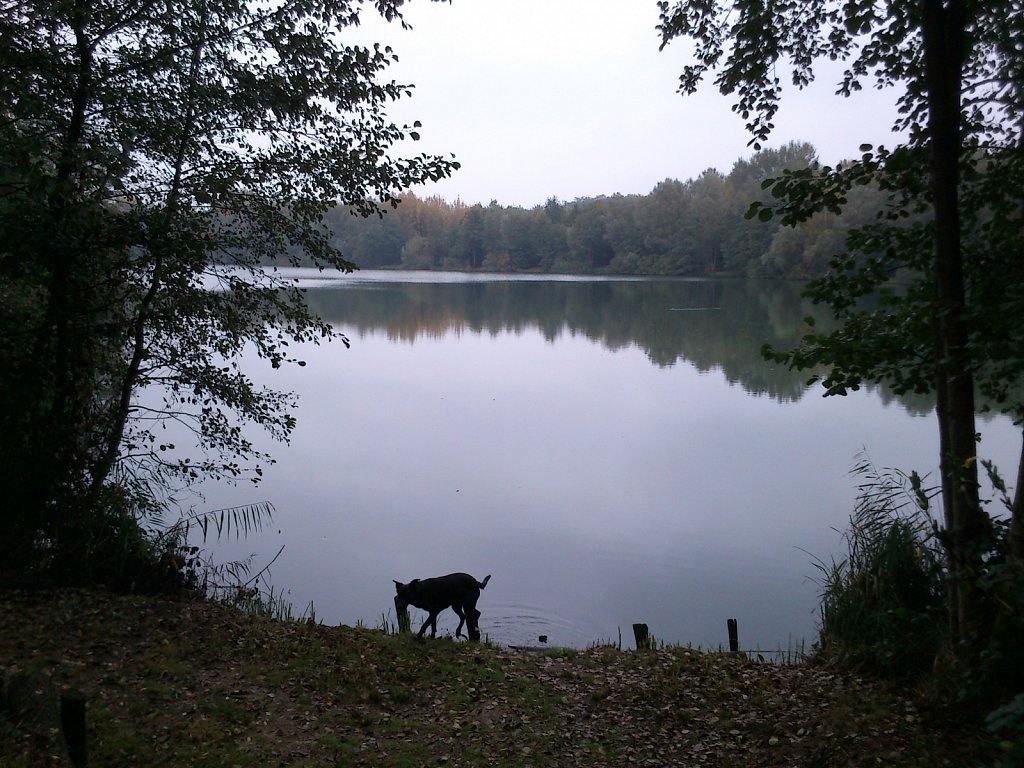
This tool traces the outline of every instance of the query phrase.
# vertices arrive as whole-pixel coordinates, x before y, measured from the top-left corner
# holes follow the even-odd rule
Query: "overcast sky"
[[[563,201],[600,195],[648,193],[663,178],[690,179],[712,166],[726,174],[736,160],[754,153],[742,120],[730,110],[732,99],[719,95],[712,82],[706,82],[698,94],[684,97],[677,92],[678,77],[688,59],[689,42],[678,40],[659,53],[656,0],[453,0],[452,4],[413,0],[404,7],[411,30],[384,23],[367,7],[359,35],[393,46],[401,61],[389,69],[393,80],[416,84],[412,98],[401,101],[389,113],[400,122],[422,121],[421,140],[411,149],[455,155],[463,167],[450,179],[415,191],[419,196],[438,195],[450,200],[533,207],[554,196]],[[793,140],[811,141],[826,164],[856,155],[860,143],[893,144],[894,93],[866,90],[848,99],[833,95],[841,70],[833,66],[809,89],[786,88],[769,147]]]

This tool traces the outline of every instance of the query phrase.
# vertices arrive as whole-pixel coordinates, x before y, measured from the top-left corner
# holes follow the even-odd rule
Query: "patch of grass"
[[[579,650],[570,648],[560,647],[551,647],[538,652],[538,656],[555,659],[570,660],[575,660],[579,658],[581,654]]]
[[[928,497],[916,475],[908,476],[895,471],[878,472],[866,458],[854,472],[864,477],[856,507],[844,536],[847,551],[844,559],[815,563],[821,574],[821,651],[848,667],[888,678],[916,679],[928,673],[947,637],[948,619],[943,558],[927,508]]]
[[[391,689],[388,693],[392,704],[397,707],[401,707],[410,704],[414,699],[414,694],[411,690],[399,688],[400,689]]]

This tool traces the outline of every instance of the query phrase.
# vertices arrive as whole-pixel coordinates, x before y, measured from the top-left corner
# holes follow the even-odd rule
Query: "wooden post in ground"
[[[650,649],[651,645],[649,634],[648,625],[644,623],[634,623],[633,628],[636,647],[637,651]]]
[[[61,724],[71,763],[76,768],[87,766],[86,735],[86,700],[84,695],[76,692],[70,692],[61,696],[60,705]]]
[[[731,653],[735,654],[739,653],[738,632],[737,619],[728,619],[727,623],[729,639],[729,649]]]

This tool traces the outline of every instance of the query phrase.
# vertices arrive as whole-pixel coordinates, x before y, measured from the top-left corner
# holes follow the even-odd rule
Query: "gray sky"
[[[712,82],[705,82],[699,94],[684,97],[676,92],[678,77],[688,60],[689,42],[678,40],[659,53],[656,0],[454,0],[452,4],[414,0],[404,7],[411,32],[383,22],[367,7],[359,36],[391,45],[401,60],[389,70],[393,80],[416,85],[412,96],[391,108],[391,117],[402,122],[422,121],[421,141],[403,149],[456,155],[462,166],[452,179],[415,190],[419,196],[434,195],[471,204],[496,199],[500,204],[532,207],[553,196],[563,201],[600,195],[646,193],[667,176],[686,181],[712,166],[726,174],[737,159],[753,154],[742,119],[731,111],[732,99],[719,95]],[[863,91],[846,100],[833,94],[842,69],[833,65],[809,90],[786,87],[769,147],[793,140],[811,141],[825,163],[857,155],[860,143],[893,145],[894,92]]]

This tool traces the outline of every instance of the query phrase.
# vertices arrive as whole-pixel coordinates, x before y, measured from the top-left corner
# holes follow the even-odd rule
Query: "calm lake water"
[[[493,577],[480,599],[481,631],[494,642],[533,645],[545,634],[551,643],[581,647],[608,639],[631,647],[633,622],[646,622],[656,639],[715,648],[727,643],[726,619],[737,618],[742,648],[781,649],[816,638],[817,587],[812,555],[826,560],[842,551],[840,535],[852,508],[857,482],[848,471],[865,448],[877,466],[933,473],[937,464],[937,431],[928,399],[904,401],[873,390],[830,399],[804,386],[805,377],[761,360],[762,343],[784,348],[797,342],[805,313],[797,285],[771,282],[541,278],[423,273],[362,273],[334,278],[297,271],[307,285],[309,302],[352,341],[302,349],[307,367],[271,371],[252,366],[255,378],[301,396],[292,444],[272,446],[277,460],[260,486],[207,486],[201,508],[213,509],[267,500],[277,508],[273,524],[247,540],[217,545],[219,559],[254,553],[257,570],[285,545],[271,578],[300,612],[311,600],[318,618],[329,624],[394,622],[393,583],[458,571]],[[1006,418],[982,422],[982,454],[1006,468],[1016,468],[1020,434]],[[456,621],[449,610],[438,624],[443,634],[453,633]],[[414,629],[426,614],[413,611]]]

